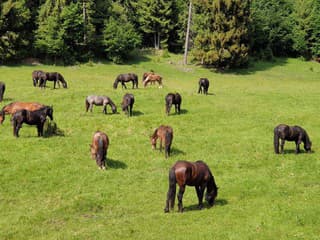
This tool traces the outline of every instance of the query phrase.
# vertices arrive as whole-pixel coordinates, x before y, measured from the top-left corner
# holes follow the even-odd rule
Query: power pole
[[[192,1],[190,0],[189,5],[188,17],[187,28],[185,43],[184,60],[184,65],[187,65],[187,58],[189,43],[189,37],[191,21],[192,9]]]

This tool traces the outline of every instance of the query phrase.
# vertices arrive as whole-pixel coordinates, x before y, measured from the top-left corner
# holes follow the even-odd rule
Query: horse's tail
[[[176,188],[176,180],[175,169],[173,168],[171,168],[169,172],[169,187],[167,195],[167,199],[165,211],[168,212],[170,207],[171,210],[172,208],[173,210],[175,202]]]
[[[166,157],[170,156],[171,146],[173,136],[172,132],[168,131],[165,134],[165,157],[168,158]]]
[[[86,111],[87,113],[90,105],[87,98],[86,97],[85,103]]]
[[[278,127],[274,128],[274,150],[277,155],[279,152],[279,139],[278,128],[276,128]]]

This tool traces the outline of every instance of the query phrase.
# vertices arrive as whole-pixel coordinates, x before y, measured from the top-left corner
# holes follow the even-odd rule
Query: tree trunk
[[[192,8],[192,1],[190,0],[189,5],[188,17],[187,28],[185,43],[184,60],[184,65],[187,65],[187,57],[189,44],[189,40],[190,26],[191,22]]]

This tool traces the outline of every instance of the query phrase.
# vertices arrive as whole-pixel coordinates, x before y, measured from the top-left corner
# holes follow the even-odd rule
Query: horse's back
[[[13,102],[5,106],[3,110],[7,113],[13,114],[14,113],[17,111],[24,109],[28,110],[29,111],[39,110],[37,109],[44,107],[44,105],[37,102]]]
[[[109,139],[106,133],[99,131],[98,131],[94,133],[92,141],[92,144],[96,150],[97,149],[99,148],[99,139],[102,139],[103,143],[103,147],[105,151],[108,147],[109,143]]]

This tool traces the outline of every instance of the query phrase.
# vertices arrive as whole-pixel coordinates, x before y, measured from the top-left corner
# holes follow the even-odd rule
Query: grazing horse
[[[89,144],[90,148],[91,154],[92,159],[97,161],[96,162],[97,164],[100,169],[105,170],[106,168],[107,151],[108,149],[109,143],[109,139],[107,135],[104,132],[98,131],[94,133],[92,140],[92,144]]]
[[[45,73],[41,70],[36,70],[32,72],[32,74],[33,86],[36,87],[41,80],[41,75]]]
[[[103,113],[107,114],[107,105],[110,105],[112,109],[112,112],[115,113],[117,112],[117,110],[116,106],[110,98],[106,96],[102,96],[90,95],[92,96],[87,96],[85,101],[86,107],[86,111],[87,113],[89,109],[91,113],[92,111],[93,105],[102,106],[103,106]]]
[[[166,113],[168,116],[172,105],[176,106],[175,107],[175,113],[181,114],[180,113],[180,107],[182,99],[180,94],[178,93],[168,93],[165,98],[166,112]]]
[[[4,82],[0,82],[0,102],[2,102],[5,90],[5,83]]]
[[[144,87],[146,87],[148,83],[153,83],[158,82],[159,86],[159,88],[162,88],[162,77],[159,75],[152,73],[150,73],[145,79],[143,82]]]
[[[198,84],[199,82],[199,88],[198,93],[202,93],[203,91],[203,94],[207,95],[208,93],[209,84],[209,80],[206,78],[200,78]]]
[[[58,83],[59,89],[60,87],[60,82],[62,83],[63,87],[63,88],[67,88],[67,83],[64,78],[60,73],[56,72],[42,72],[44,73],[40,74],[40,82],[39,86],[43,88],[47,87],[46,86],[46,82],[49,81],[53,81],[54,83],[54,90],[56,87],[56,82]]]
[[[19,137],[19,131],[22,126],[23,122],[29,125],[36,125],[37,127],[38,137],[43,136],[43,128],[47,115],[52,121],[53,119],[53,111],[52,107],[48,106],[46,106],[42,108],[34,111],[29,111],[24,109],[18,111],[14,113],[12,118],[13,126],[13,134],[15,137]]]
[[[121,104],[122,108],[122,110],[126,113],[128,117],[131,116],[132,116],[132,111],[133,105],[135,100],[133,94],[130,94],[128,93],[123,96],[123,100]]]
[[[126,82],[132,81],[132,87],[134,90],[134,87],[138,88],[138,76],[136,74],[132,73],[127,73],[129,74],[122,74],[118,75],[114,82],[113,87],[115,89],[117,89],[118,83],[120,82],[123,88],[127,89],[125,82]]]
[[[202,161],[191,162],[185,161],[177,161],[172,167],[169,172],[169,189],[167,195],[166,206],[164,210],[167,213],[170,207],[171,211],[174,207],[176,191],[176,184],[180,185],[179,186],[179,192],[177,195],[179,212],[183,212],[183,207],[182,200],[186,185],[190,186],[194,186],[198,197],[198,208],[202,210],[203,204],[202,202],[205,189],[207,189],[206,196],[206,200],[210,206],[213,206],[215,199],[218,194],[218,187],[217,187],[213,176],[208,166]]]
[[[12,115],[17,111],[25,109],[25,110],[32,111],[37,110],[45,106],[45,105],[35,102],[13,102],[9,104],[4,106],[0,112],[0,124],[2,124],[5,119],[5,114],[10,114]]]
[[[285,145],[285,140],[290,141],[295,141],[296,145],[296,151],[295,149],[296,154],[300,153],[300,147],[299,147],[302,141],[304,144],[304,148],[307,152],[311,152],[311,149],[312,143],[307,133],[304,129],[299,126],[289,126],[284,124],[280,124],[274,128],[274,150],[276,154],[279,154],[279,138],[281,139],[281,143],[280,147],[281,147],[280,153],[283,153],[284,143]]]
[[[153,70],[150,70],[150,72],[145,72],[142,77],[142,84],[148,76],[155,73],[154,72]]]
[[[173,131],[172,127],[163,125],[162,125],[155,129],[155,130],[151,137],[151,141],[152,149],[156,149],[156,142],[159,137],[160,139],[160,150],[162,153],[162,142],[164,142],[165,148],[165,156],[166,158],[170,156],[172,140],[173,140]]]

